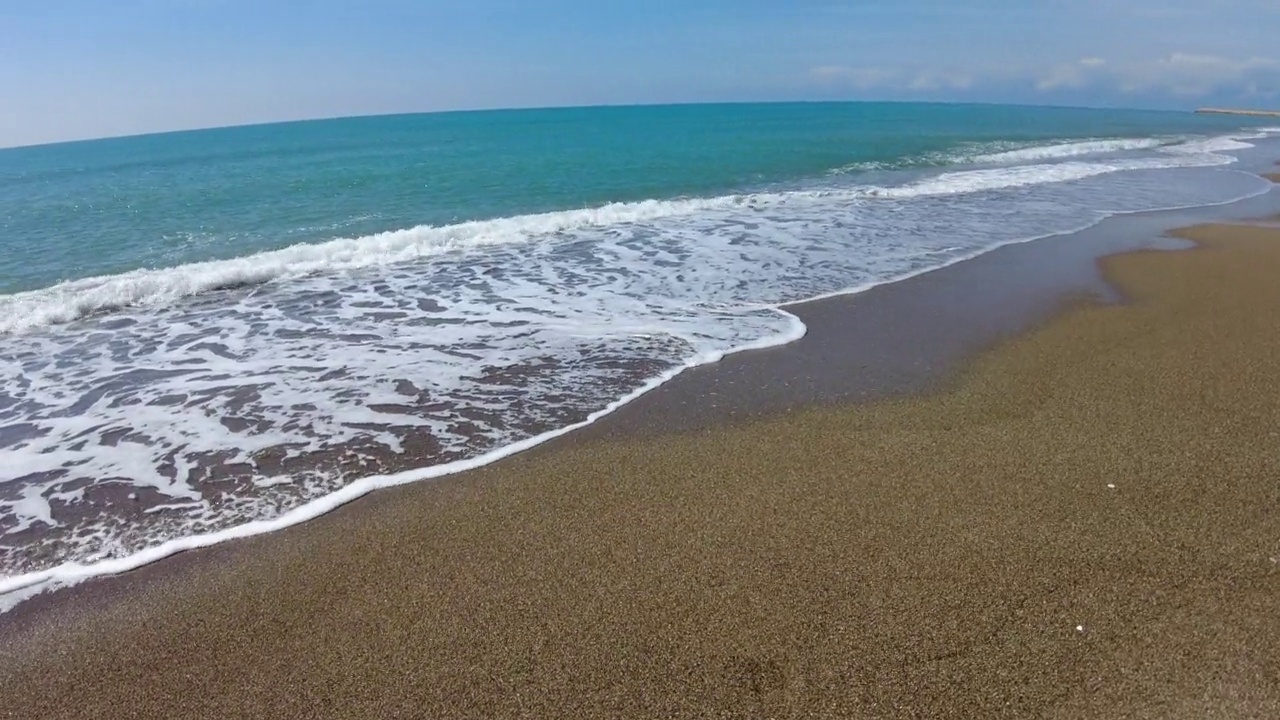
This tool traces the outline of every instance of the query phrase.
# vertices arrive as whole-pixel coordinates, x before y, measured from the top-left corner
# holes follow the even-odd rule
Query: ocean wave
[[[973,163],[1015,163],[1104,154],[1117,152],[1155,148],[1169,143],[1169,140],[1157,138],[1121,138],[1093,140],[1034,146],[994,153],[976,155],[969,158]]]
[[[1179,167],[1208,167],[1232,164],[1236,158],[1218,153],[1230,150],[1245,149],[1253,146],[1235,141],[1223,141],[1219,143],[1205,143],[1204,147],[1188,148],[1166,158],[1142,158],[1111,162],[1094,162],[1072,161],[971,170],[945,173],[903,186],[868,189],[867,193],[873,197],[903,199],[933,196],[966,194],[1080,180],[1107,174],[1127,171],[1167,169]]]
[[[831,187],[794,192],[643,203],[406,231],[275,251],[233,261],[152,271],[164,298],[184,290],[159,281],[222,275],[238,285],[248,278],[302,277],[246,295],[182,305],[170,311],[121,312],[129,323],[88,322],[83,326],[7,338],[0,362],[10,373],[4,392],[22,437],[7,448],[9,466],[32,490],[0,501],[0,521],[39,533],[40,541],[1,560],[0,611],[34,592],[132,568],[175,552],[268,531],[306,520],[378,487],[425,479],[492,461],[593,421],[683,370],[733,351],[794,341],[804,328],[783,306],[793,301],[852,292],[935,269],[1009,243],[1077,229],[1116,213],[1227,201],[1263,191],[1264,181],[1249,173],[1137,173],[1121,181],[1058,186],[1066,167],[1078,176],[1116,171],[1121,163],[1078,162],[956,172],[897,188]],[[429,441],[428,467],[401,472],[363,460],[400,457],[412,439]],[[129,503],[94,501],[83,488],[103,478],[117,478]],[[1147,158],[1150,168],[1223,163],[1222,156],[1192,154]],[[360,467],[313,464],[309,458],[336,450]],[[423,257],[431,259],[349,276],[329,270],[375,266]],[[117,523],[120,506],[151,512],[146,523]],[[1016,186],[1019,191],[953,200],[952,194]],[[874,194],[909,191],[907,203]],[[481,244],[483,253],[452,253]]]
[[[1216,155],[1222,153],[1245,150],[1255,147],[1246,140],[1262,139],[1265,135],[1255,133],[1254,134],[1225,136],[1198,140],[1194,140],[1162,148],[1161,153],[1184,156],[1193,155]]]
[[[1014,164],[1156,148],[1178,142],[1178,138],[1093,138],[1081,140],[1062,139],[1036,143],[1001,141],[968,145],[950,150],[928,153],[892,161],[873,161],[854,163],[833,170],[830,174],[839,175],[862,172],[900,170],[915,168],[946,167],[973,164]]]
[[[966,194],[985,191],[999,190],[1055,182],[1064,182],[1083,179],[1122,170],[1121,166],[1096,163],[1063,163],[1048,165],[1035,165],[945,173],[940,175],[900,187],[871,188],[867,192],[870,196],[883,198],[906,199],[929,196]]]
[[[586,229],[624,226],[741,207],[759,210],[809,198],[886,199],[904,200],[929,196],[965,194],[1077,180],[1127,170],[1219,165],[1234,162],[1234,158],[1223,153],[1253,147],[1236,136],[1165,145],[1163,141],[1130,139],[1091,141],[1026,148],[978,157],[1026,160],[1073,157],[1087,154],[1158,147],[1163,157],[1110,162],[1071,161],[949,172],[901,186],[839,188],[606,204],[600,207],[524,215],[443,226],[422,226],[318,243],[303,243],[246,256],[66,281],[50,287],[0,296],[0,335],[22,333],[122,308],[164,306],[207,292],[302,277],[325,272],[340,272],[412,262],[448,253],[491,246],[517,244]]]
[[[47,288],[0,296],[0,334],[18,333],[74,320],[99,312],[135,306],[163,306],[200,293],[310,275],[321,272],[334,272],[405,263],[468,248],[515,243],[571,230],[649,221],[751,202],[749,196],[727,196],[709,199],[659,200],[611,204],[595,208],[535,214],[441,226],[421,226],[352,238],[342,238],[320,243],[301,243],[280,249],[230,259],[199,262],[164,268],[136,270],[116,275],[98,276],[64,282]]]

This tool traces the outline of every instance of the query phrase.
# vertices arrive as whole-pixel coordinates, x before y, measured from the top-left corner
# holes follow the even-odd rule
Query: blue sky
[[[1215,104],[1280,107],[1280,0],[484,0],[31,0],[0,0],[0,146],[286,119],[476,108],[621,103],[866,99],[980,101],[1170,108]]]

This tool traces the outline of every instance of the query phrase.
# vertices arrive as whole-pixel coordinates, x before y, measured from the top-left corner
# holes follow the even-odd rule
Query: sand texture
[[[1280,229],[1208,226],[1185,232],[1205,246],[1186,252],[1138,252],[1107,258],[1104,269],[1133,302],[1126,305],[1079,305],[1032,333],[1007,341],[973,361],[938,394],[807,409],[675,435],[569,442],[442,482],[385,491],[310,523],[84,587],[79,602],[55,602],[0,625],[0,716],[19,718],[483,718],[803,718],[1277,718],[1280,709]]]

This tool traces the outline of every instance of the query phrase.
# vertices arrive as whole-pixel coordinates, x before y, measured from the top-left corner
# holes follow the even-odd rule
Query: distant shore
[[[1179,234],[1203,246],[1184,252],[1139,251],[1107,256],[1101,265],[1122,304],[1102,303],[1087,254],[1055,265],[1036,252],[1078,252],[1077,237],[1007,248],[909,281],[927,302],[889,286],[797,310],[810,324],[810,338],[675,382],[591,432],[446,480],[383,491],[290,530],[178,556],[123,576],[90,582],[0,619],[0,717],[785,717],[1280,717],[1280,520],[1277,516],[1280,406],[1266,389],[1280,379],[1280,338],[1261,308],[1280,305],[1280,228],[1205,224]],[[861,367],[880,380],[860,387]],[[1111,224],[1088,236],[1103,245]]]

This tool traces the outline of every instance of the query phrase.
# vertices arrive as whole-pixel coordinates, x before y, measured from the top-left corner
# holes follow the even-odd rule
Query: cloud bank
[[[953,68],[944,70],[908,66],[878,67],[825,65],[812,68],[808,73],[811,80],[829,87],[867,92],[884,91],[894,94],[1025,88],[1045,96],[1069,93],[1112,97],[1166,95],[1178,100],[1189,101],[1229,96],[1264,103],[1280,104],[1280,59],[1260,56],[1234,57],[1188,52],[1174,52],[1164,56],[1145,60],[1116,60],[1095,56],[1041,66],[1016,69],[997,67]]]

